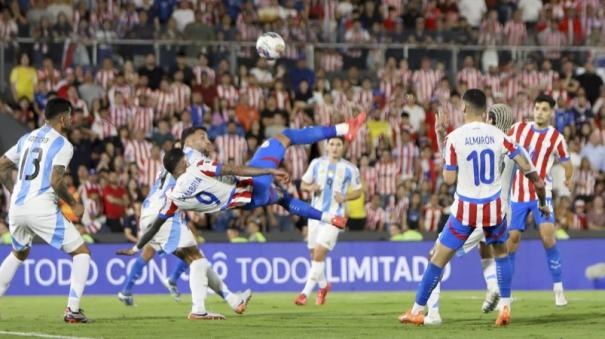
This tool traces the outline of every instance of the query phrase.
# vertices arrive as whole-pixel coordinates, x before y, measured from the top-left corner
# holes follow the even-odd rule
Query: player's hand
[[[314,196],[317,191],[318,193],[321,189],[321,188],[318,184],[314,183],[313,183],[307,190],[311,196]]]
[[[571,180],[565,180],[565,185],[572,193],[573,191],[573,189],[574,185],[573,180],[569,179]]]
[[[75,215],[79,218],[80,218],[83,216],[84,212],[84,207],[81,203],[77,203],[76,205],[72,207],[72,210]]]
[[[119,255],[128,256],[132,256],[137,253],[131,248],[127,249],[125,249],[116,251],[116,254]]]
[[[290,179],[289,175],[286,171],[279,169],[274,169],[272,172],[273,177],[274,175],[275,180],[281,182],[285,184],[289,183]]]
[[[345,197],[342,193],[338,192],[335,192],[334,196],[334,200],[339,204],[344,202],[345,201]]]
[[[551,211],[551,209],[549,205],[541,205],[540,204],[539,209],[541,213],[544,218],[549,218]]]
[[[440,108],[439,107],[437,114],[437,119],[435,125],[435,130],[437,135],[445,135],[449,121],[448,120],[447,114],[443,113],[442,109]]]

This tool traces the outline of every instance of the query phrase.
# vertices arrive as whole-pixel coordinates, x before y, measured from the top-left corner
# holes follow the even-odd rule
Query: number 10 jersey
[[[488,227],[500,224],[504,216],[504,207],[501,200],[502,180],[501,176],[502,170],[503,158],[506,154],[512,159],[521,151],[508,136],[494,126],[480,122],[472,122],[459,127],[448,135],[445,142],[444,157],[446,170],[457,170],[457,183],[455,199],[451,209],[451,214],[463,224],[472,227]]]

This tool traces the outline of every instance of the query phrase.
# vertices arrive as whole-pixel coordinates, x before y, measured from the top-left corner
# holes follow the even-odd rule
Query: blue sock
[[[516,257],[516,252],[510,252],[509,251],[508,256],[510,262],[511,268],[511,275],[514,275],[515,271]]]
[[[134,264],[125,281],[122,291],[123,294],[128,295],[132,295],[132,289],[134,285],[136,280],[141,276],[142,271],[148,262],[144,260],[140,255],[136,260]]]
[[[428,266],[424,274],[416,293],[416,304],[423,306],[426,305],[431,293],[440,280],[443,269],[439,267],[431,262],[429,262]]]
[[[508,256],[503,258],[495,258],[497,269],[497,273],[498,285],[500,290],[500,294],[502,298],[510,298],[511,294],[512,272],[512,266],[510,258]]]
[[[188,264],[184,261],[179,259],[176,266],[173,269],[170,275],[169,276],[169,280],[172,284],[176,284],[181,275],[189,268]]]
[[[291,213],[298,216],[305,218],[318,220],[322,221],[322,212],[314,208],[307,203],[301,200],[292,197],[286,194],[279,202],[280,205],[285,208]]]
[[[560,256],[557,244],[555,244],[553,247],[546,249],[546,253],[548,266],[554,283],[562,282],[562,270]]]
[[[282,133],[291,140],[291,144],[295,145],[306,144],[312,144],[322,140],[332,138],[337,136],[336,130],[336,126],[312,126],[301,129],[285,129]]]

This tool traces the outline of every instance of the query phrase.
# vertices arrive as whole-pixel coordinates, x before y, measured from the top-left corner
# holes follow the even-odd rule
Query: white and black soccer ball
[[[282,57],[285,51],[285,42],[282,37],[278,34],[274,32],[266,32],[258,37],[256,44],[256,50],[260,57],[270,59],[276,59]]]

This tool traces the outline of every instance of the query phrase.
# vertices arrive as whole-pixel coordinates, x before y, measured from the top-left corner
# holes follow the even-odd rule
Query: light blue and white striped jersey
[[[149,218],[152,222],[165,204],[166,200],[166,193],[175,185],[176,181],[173,176],[164,169],[163,169],[155,181],[142,205],[141,214],[141,221]],[[185,147],[183,150],[188,164],[193,164],[203,160],[205,158],[202,153],[189,147]]]
[[[335,201],[334,196],[336,192],[346,195],[349,189],[356,190],[361,189],[361,184],[359,171],[357,167],[347,160],[342,159],[335,163],[331,163],[329,157],[325,156],[313,160],[302,178],[303,182],[310,184],[314,183],[320,186],[321,191],[315,193],[311,203],[312,206],[324,212],[330,212],[340,216],[344,215],[344,204],[340,204]]]
[[[73,155],[73,147],[70,142],[57,131],[53,129],[50,125],[47,124],[42,127],[22,136],[17,143],[5,153],[5,156],[16,165],[18,169],[18,173],[17,177],[11,198],[11,206],[22,206],[35,198],[40,197],[39,202],[46,201],[51,204],[56,204],[56,198],[51,183],[52,172],[54,166],[63,166],[67,168]]]

